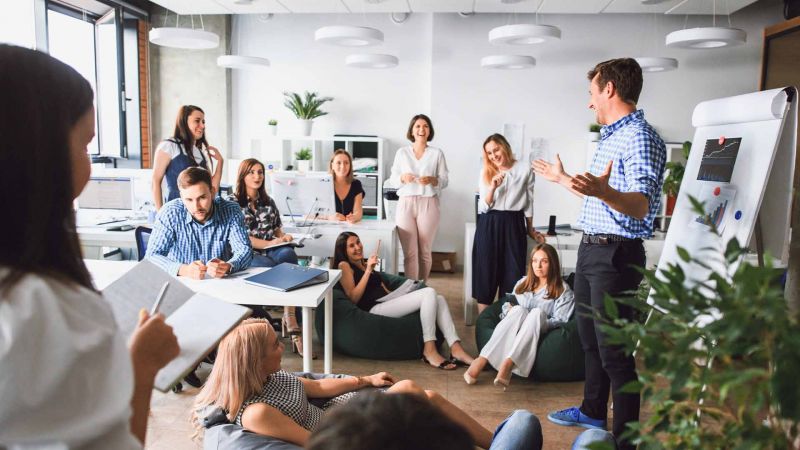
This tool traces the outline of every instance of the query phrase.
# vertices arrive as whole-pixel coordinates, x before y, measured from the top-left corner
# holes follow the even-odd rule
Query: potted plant
[[[298,167],[298,171],[303,172],[308,172],[310,169],[310,164],[312,157],[312,153],[310,148],[304,147],[295,153],[295,157],[297,162]]]
[[[274,136],[277,135],[277,126],[278,122],[274,119],[270,119],[268,122],[268,127],[272,136]]]
[[[319,97],[317,92],[310,92],[306,91],[302,97],[298,94],[293,92],[284,92],[285,100],[284,105],[301,121],[301,132],[303,136],[310,136],[314,118],[329,114],[320,109],[321,105],[334,99],[331,97]]]
[[[620,388],[626,392],[641,392],[644,408],[649,411],[639,423],[632,424],[626,433],[637,441],[639,449],[785,449],[794,448],[800,440],[800,392],[797,385],[797,376],[800,371],[800,326],[797,315],[790,311],[779,279],[782,271],[774,269],[769,262],[763,268],[742,262],[735,271],[723,269],[724,274],[710,269],[709,264],[718,259],[714,266],[728,266],[740,260],[747,251],[733,238],[724,250],[702,251],[702,257],[692,255],[684,248],[677,248],[681,263],[659,268],[658,272],[644,271],[651,295],[605,301],[606,325],[601,326],[611,344],[621,345],[627,353],[634,351],[639,362],[638,379]],[[644,315],[649,315],[648,321],[619,319],[617,303],[627,304]],[[711,274],[700,279],[692,276],[689,265],[709,268]],[[705,214],[701,203],[691,198],[694,212]]]
[[[589,125],[589,136],[588,136],[590,141],[599,141],[600,137],[600,133],[601,125],[594,123],[593,123]]]
[[[665,164],[666,173],[663,185],[663,193],[667,196],[666,203],[666,216],[671,216],[673,213],[681,183],[685,172],[685,166],[683,162],[679,161],[672,161]],[[687,141],[683,143],[682,152],[684,160],[688,160],[689,153],[691,148],[691,142]]]

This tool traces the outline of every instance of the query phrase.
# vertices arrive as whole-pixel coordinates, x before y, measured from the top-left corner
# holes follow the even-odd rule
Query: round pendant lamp
[[[666,37],[666,43],[667,47],[693,49],[707,49],[727,47],[743,44],[746,42],[746,32],[742,29],[719,27],[703,27],[680,30],[669,33]]]
[[[345,61],[345,65],[349,67],[375,69],[383,69],[396,67],[400,62],[396,56],[385,54],[351,54],[346,57]]]
[[[315,41],[335,45],[350,47],[368,46],[382,43],[385,37],[381,31],[373,28],[353,26],[325,26],[316,30],[315,35]]]
[[[224,68],[237,69],[265,68],[270,67],[270,62],[268,59],[259,57],[235,55],[222,55],[217,58],[217,65]]]
[[[481,66],[484,68],[514,70],[529,69],[535,67],[536,61],[534,57],[523,55],[492,55],[481,58]]]
[[[167,47],[186,49],[212,49],[219,47],[219,36],[214,33],[200,29],[196,29],[172,27],[152,28],[149,33],[149,41],[154,44]]]
[[[678,60],[674,58],[658,57],[637,57],[635,59],[640,66],[643,72],[661,72],[674,70],[678,68]]]
[[[517,24],[513,25],[507,25],[494,28],[490,31],[488,37],[490,43],[495,44],[526,45],[542,43],[548,41],[559,40],[561,37],[561,30],[555,26],[545,25],[523,24]]]

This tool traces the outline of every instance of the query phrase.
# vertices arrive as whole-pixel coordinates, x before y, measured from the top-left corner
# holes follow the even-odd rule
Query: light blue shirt
[[[597,198],[588,196],[584,197],[583,205],[578,222],[586,234],[613,234],[631,238],[648,238],[652,236],[654,219],[660,207],[661,195],[666,158],[666,146],[655,130],[645,121],[643,110],[638,110],[601,129],[601,139],[589,172],[599,177],[605,170],[609,161],[614,161],[609,181],[610,186],[619,192],[639,192],[647,197],[649,205],[648,213],[642,221],[615,210]]]
[[[147,247],[146,258],[154,263],[171,275],[177,275],[180,266],[199,260],[205,263],[217,257],[232,265],[232,273],[248,268],[252,258],[252,249],[244,223],[244,217],[238,204],[218,198],[214,198],[214,210],[210,218],[203,224],[195,221],[180,198],[167,202],[159,212]]]

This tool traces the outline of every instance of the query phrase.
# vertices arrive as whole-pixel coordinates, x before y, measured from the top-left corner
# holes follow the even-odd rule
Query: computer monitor
[[[78,207],[84,209],[102,209],[125,210],[132,210],[134,205],[134,187],[132,178],[128,177],[91,177],[88,183],[78,198]]]
[[[294,217],[306,217],[312,220],[320,216],[331,215],[335,213],[334,191],[332,175],[324,172],[310,172],[303,174],[295,172],[274,172],[270,174],[270,194],[275,201],[279,210],[284,215],[290,215]]]

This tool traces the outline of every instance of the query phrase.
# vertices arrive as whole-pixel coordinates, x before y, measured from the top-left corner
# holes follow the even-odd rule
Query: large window
[[[48,48],[50,54],[73,67],[89,81],[95,93],[96,119],[96,139],[90,144],[89,152],[95,155],[113,157],[115,166],[126,167],[141,167],[141,154],[139,76],[139,15],[120,4],[111,0],[93,3],[102,6],[92,11],[76,7],[65,0],[49,0],[47,16]]]

